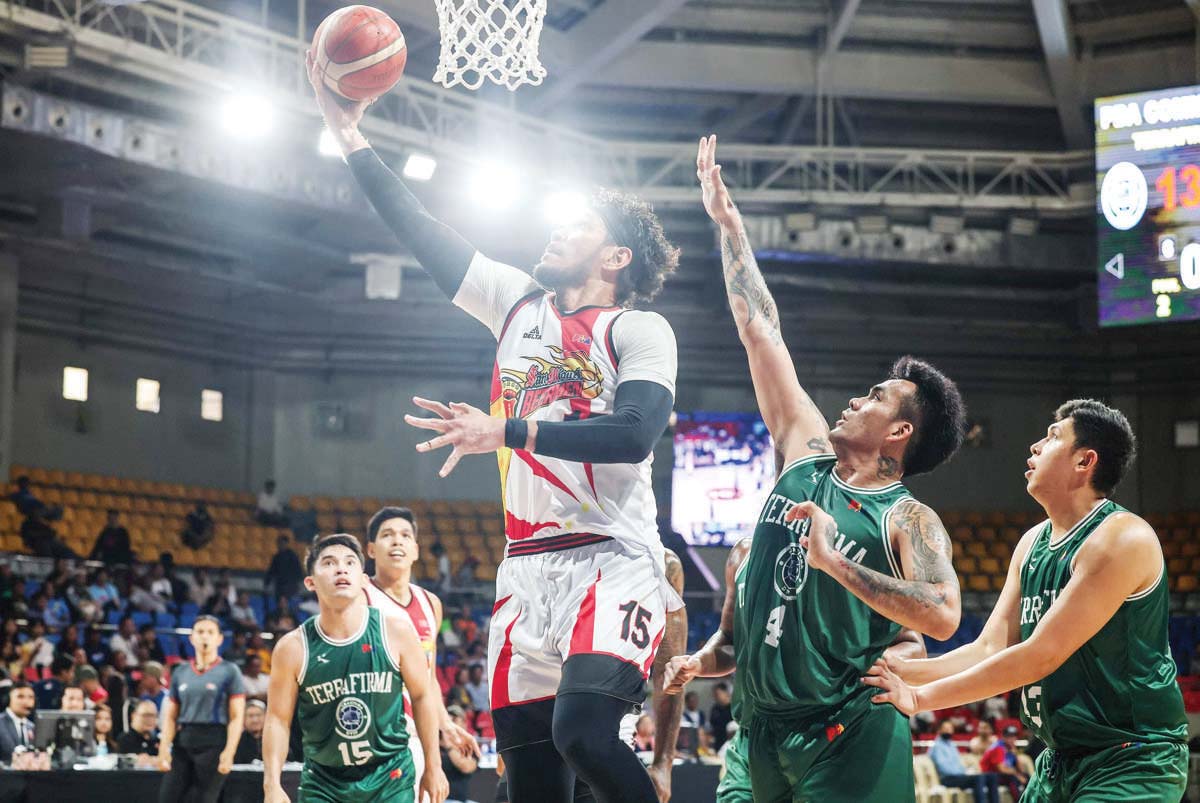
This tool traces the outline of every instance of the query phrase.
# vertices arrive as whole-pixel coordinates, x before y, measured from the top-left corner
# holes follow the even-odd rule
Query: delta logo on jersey
[[[584,350],[564,352],[559,346],[550,345],[551,361],[537,357],[524,357],[532,362],[525,372],[506,369],[501,372],[501,399],[506,418],[523,418],[560,400],[584,399],[591,400],[601,395],[603,388],[603,373]]]

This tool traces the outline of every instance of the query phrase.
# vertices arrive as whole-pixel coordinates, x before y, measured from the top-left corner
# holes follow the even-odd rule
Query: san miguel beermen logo
[[[784,547],[777,555],[773,575],[775,589],[782,599],[790,601],[796,598],[800,589],[804,586],[808,572],[808,565],[804,551],[798,543],[793,542]]]
[[[344,697],[339,703],[335,711],[335,729],[340,736],[347,739],[354,739],[364,734],[370,725],[371,716],[368,708],[364,702],[355,697]]]
[[[603,374],[585,350],[564,352],[560,347],[551,345],[552,360],[548,361],[539,357],[526,357],[532,361],[525,372],[504,369],[501,376],[502,400],[506,417],[525,417],[562,399],[594,399],[602,393]]]

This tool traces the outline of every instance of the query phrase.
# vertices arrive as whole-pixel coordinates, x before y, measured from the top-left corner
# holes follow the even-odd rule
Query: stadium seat
[[[1184,574],[1179,577],[1175,590],[1182,593],[1189,593],[1197,591],[1200,587],[1200,579],[1194,574]]]

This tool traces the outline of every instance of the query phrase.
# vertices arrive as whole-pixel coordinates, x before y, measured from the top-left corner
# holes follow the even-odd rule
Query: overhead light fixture
[[[520,193],[519,189],[520,183],[517,171],[508,163],[492,162],[476,166],[469,182],[469,195],[475,202],[489,209],[498,211],[509,207],[518,200]]]
[[[879,234],[887,231],[889,222],[887,216],[882,214],[870,214],[857,217],[855,222],[856,230],[860,233],[864,233]]]
[[[961,215],[947,215],[935,214],[931,216],[930,225],[931,231],[937,234],[949,235],[961,233],[963,230],[965,221]]]
[[[802,213],[795,213],[786,215],[784,221],[786,229],[790,231],[802,232],[815,230],[817,226],[817,218],[814,212],[804,212]]]
[[[24,50],[24,69],[64,69],[70,66],[71,58],[70,48],[66,45],[44,45],[26,44]]]
[[[563,190],[550,193],[546,198],[543,204],[543,213],[548,222],[555,226],[561,226],[578,220],[588,208],[588,201],[586,196],[581,192],[573,190]]]
[[[420,153],[413,153],[408,156],[402,171],[404,177],[415,181],[429,181],[433,176],[437,167],[437,161],[434,157]]]
[[[1037,218],[1021,217],[1012,217],[1009,222],[1009,233],[1018,236],[1032,236],[1038,233],[1039,227],[1039,222]]]
[[[221,109],[221,121],[223,129],[232,136],[247,140],[260,139],[268,134],[274,128],[275,116],[272,104],[262,96],[251,93],[237,93],[226,98]]]
[[[327,129],[323,128],[320,134],[318,144],[318,150],[321,155],[327,157],[342,157],[341,150],[331,132]]]

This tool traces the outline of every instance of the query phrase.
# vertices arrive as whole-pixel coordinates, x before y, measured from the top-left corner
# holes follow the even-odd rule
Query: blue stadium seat
[[[130,614],[133,620],[135,625],[139,628],[146,624],[152,624],[154,619],[151,613],[139,611],[135,611]]]
[[[180,654],[180,638],[172,633],[160,633],[158,639],[166,656],[176,656]]]
[[[107,624],[114,625],[119,625],[120,622],[124,615],[122,611],[111,610],[106,613],[105,620]]]
[[[184,602],[180,609],[180,615],[190,615],[194,622],[194,618],[199,614],[200,607],[192,602]]]
[[[56,645],[60,642],[61,638],[61,634],[47,632],[44,637],[46,641],[52,644]]]
[[[155,614],[154,621],[156,628],[172,628],[176,627],[176,617],[170,613]]]
[[[42,586],[42,581],[37,579],[27,579],[25,585],[25,593],[27,598],[32,599],[32,598]]]
[[[256,620],[261,627],[266,621],[265,614],[265,598],[261,595],[256,594],[249,597],[249,604],[255,615]]]
[[[180,614],[177,621],[177,626],[183,628],[189,628],[193,626],[198,614],[198,608],[192,604],[190,612],[186,605]]]

